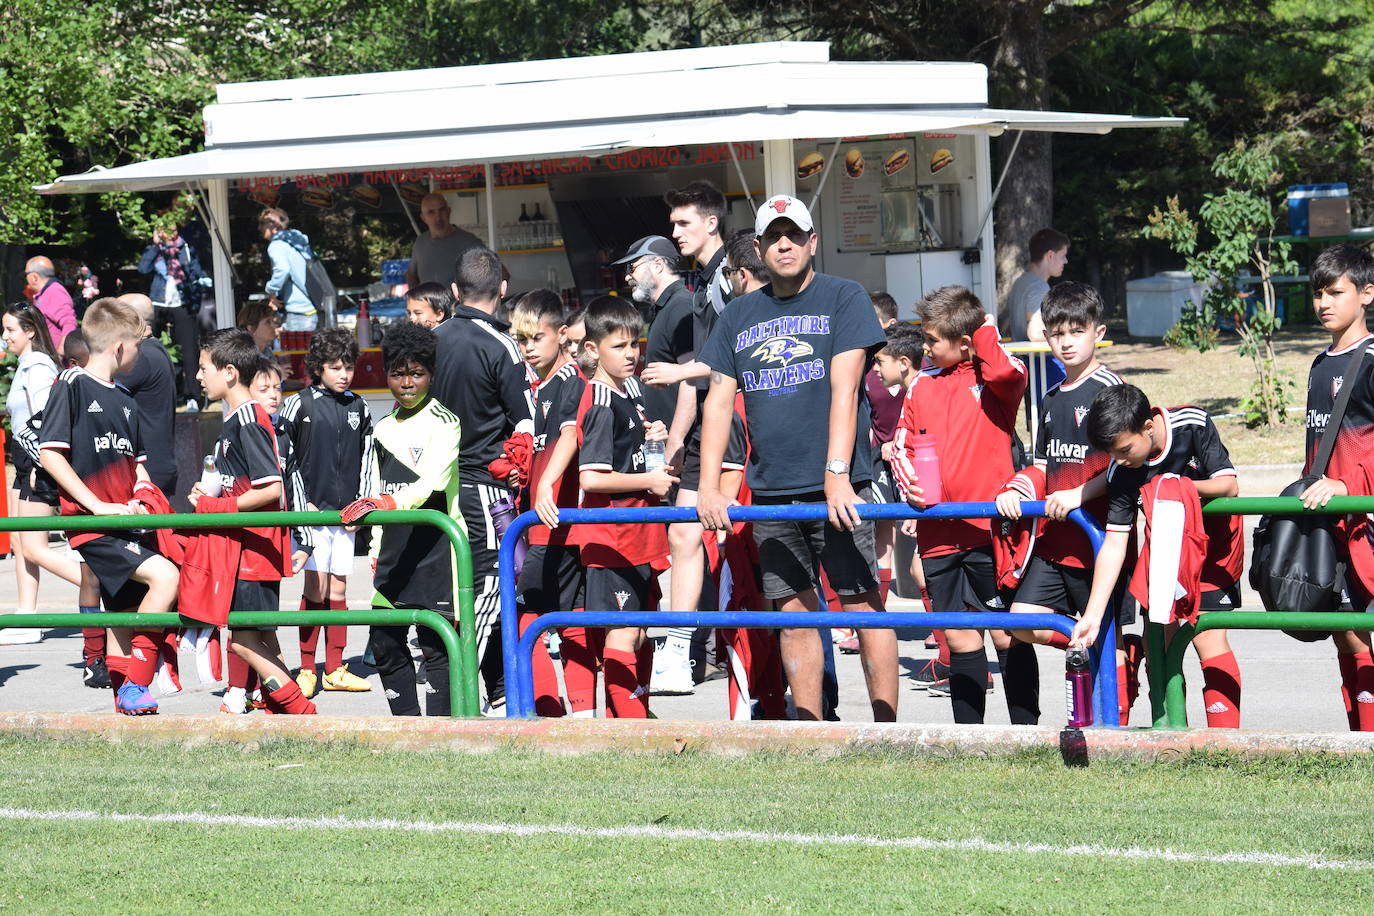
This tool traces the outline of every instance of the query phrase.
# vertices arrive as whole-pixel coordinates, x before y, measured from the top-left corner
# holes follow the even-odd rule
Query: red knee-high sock
[[[636,653],[632,651],[607,648],[604,653],[604,669],[607,717],[624,718],[648,718],[647,691],[641,690],[638,679]]]
[[[1337,659],[1341,680],[1340,690],[1347,718],[1349,729],[1353,731],[1360,731],[1358,712],[1355,706],[1354,698],[1358,691],[1357,680],[1357,668],[1356,655],[1352,653],[1337,653]]]
[[[347,640],[347,625],[326,627],[326,672],[333,672],[344,664],[343,658]],[[330,609],[336,611],[347,611],[347,602],[344,598],[330,602]]]
[[[538,639],[535,644],[532,658],[533,668],[533,680],[536,714],[541,717],[560,717],[565,714],[559,694],[556,673],[544,639]],[[539,614],[532,612],[522,612],[519,617],[519,627],[522,637],[530,624]]]
[[[124,656],[106,656],[106,662],[112,689],[116,695],[127,679],[129,659]]]
[[[935,629],[932,634],[937,643],[938,649],[937,661],[941,664],[948,666],[950,662],[950,651],[948,643],[943,630]]]
[[[923,608],[926,612],[933,612],[933,607],[932,602],[926,589],[922,587],[920,592],[920,596]]]
[[[207,640],[207,650],[209,657],[212,680],[218,681],[223,678],[225,668],[222,651],[221,631],[220,627],[212,627]]]
[[[881,599],[885,608],[889,596],[893,579],[893,571],[889,568],[879,568],[879,583]]]
[[[595,687],[600,660],[594,637],[599,631],[590,631],[581,627],[567,627],[561,631],[560,654],[563,666],[564,681],[570,712],[579,712],[596,709]]]
[[[1359,731],[1374,731],[1374,656],[1369,652],[1362,652],[1353,656],[1356,668],[1355,687],[1352,706]]]
[[[314,671],[316,664],[316,654],[321,628],[317,626],[300,626],[299,630],[300,666],[301,670]],[[307,597],[303,594],[300,603],[300,610],[309,610]]]
[[[1203,700],[1209,728],[1240,728],[1241,675],[1233,651],[1201,661],[1204,684],[1203,691]]]
[[[227,683],[230,688],[239,688],[248,689],[249,678],[252,671],[247,661],[231,650],[228,655],[227,674]]]
[[[133,635],[131,654],[129,661],[127,678],[131,682],[145,687],[151,685],[159,663],[158,641],[162,635],[138,632]]]
[[[276,690],[268,693],[266,700],[269,708],[274,712],[298,715],[313,715],[317,713],[315,704],[304,697],[297,684],[292,680]]]
[[[180,690],[181,684],[179,674],[179,652],[180,640],[178,631],[169,629],[165,632],[164,637],[159,647],[161,665],[164,666],[175,685]]]
[[[94,659],[106,654],[106,631],[102,628],[82,628],[83,642],[83,660],[86,666],[90,665]]]
[[[1063,651],[1067,651],[1069,647],[1069,637],[1057,631],[1051,631],[1051,635],[1049,641],[1045,644],[1049,647]]]

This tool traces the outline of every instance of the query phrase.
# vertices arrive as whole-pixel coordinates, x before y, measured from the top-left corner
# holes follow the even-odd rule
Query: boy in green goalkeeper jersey
[[[399,406],[375,426],[370,498],[357,500],[342,511],[344,524],[355,524],[370,511],[381,509],[434,509],[449,515],[460,527],[465,523],[458,508],[460,423],[457,417],[428,394],[436,358],[436,339],[431,329],[407,322],[389,329],[381,347],[389,387]],[[374,527],[370,552],[375,562],[373,607],[420,608],[435,610],[453,620],[452,588],[455,575],[450,541],[441,530],[428,525]],[[372,626],[370,646],[393,715],[420,715],[414,668],[406,642],[407,626]],[[437,634],[427,628],[417,628],[428,675],[426,715],[450,716],[448,656]]]

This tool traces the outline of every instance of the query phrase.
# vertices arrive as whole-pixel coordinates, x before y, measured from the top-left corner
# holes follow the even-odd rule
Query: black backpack
[[[1338,610],[1341,605],[1346,569],[1346,551],[1340,541],[1345,536],[1334,526],[1338,516],[1303,513],[1299,515],[1266,515],[1261,518],[1253,534],[1250,582],[1267,611],[1321,612]],[[1280,493],[1281,497],[1296,497],[1322,476],[1328,464],[1350,395],[1356,384],[1360,367],[1369,345],[1363,342],[1346,374],[1347,384],[1343,384],[1323,434],[1308,476],[1289,485]],[[1331,634],[1327,631],[1299,630],[1283,632],[1299,641],[1312,642],[1324,640]]]

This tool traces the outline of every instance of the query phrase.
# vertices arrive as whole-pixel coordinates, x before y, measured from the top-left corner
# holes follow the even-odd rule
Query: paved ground
[[[1339,679],[1329,643],[1302,644],[1275,632],[1235,632],[1231,639],[1241,663],[1244,685],[1243,721],[1246,727],[1311,732],[1347,730],[1339,695]],[[83,688],[80,678],[81,639],[78,630],[49,630],[41,644],[0,647],[0,712],[108,712],[111,707],[110,693]],[[900,649],[904,677],[898,718],[903,722],[929,724],[951,723],[949,700],[912,688],[910,676],[930,654],[918,641],[902,641]],[[651,704],[655,714],[664,719],[724,720],[727,706],[724,680],[701,685],[693,697],[655,697]],[[197,685],[193,660],[184,655],[185,690],[161,701],[165,713],[212,713],[218,708],[221,685]],[[1043,725],[1063,725],[1063,653],[1040,649]],[[846,722],[862,722],[870,719],[857,656],[839,656],[840,716]],[[360,694],[326,693],[317,700],[321,713],[349,715],[385,715],[388,708],[372,675],[373,692]],[[1241,480],[1244,495],[1272,495],[1297,476],[1294,467],[1247,468]],[[75,587],[45,579],[40,592],[42,609],[60,611],[75,607]],[[350,580],[350,605],[365,608],[370,597],[365,562],[359,561]],[[12,559],[0,560],[0,607],[13,608],[16,601]],[[352,627],[347,654],[356,673],[371,674],[360,662],[366,636],[365,627]],[[988,699],[988,722],[1007,723],[1000,681]],[[282,608],[299,606],[300,578],[283,583]],[[281,634],[288,663],[298,661],[294,632],[284,629]],[[1203,722],[1199,689],[1190,691],[1190,721]],[[1148,700],[1142,697],[1133,711],[1133,723],[1140,724],[1148,718]],[[1191,658],[1185,670],[1192,685],[1200,684],[1196,663]],[[918,610],[914,602],[896,601],[893,609]],[[1258,607],[1253,595],[1246,594],[1246,607]]]

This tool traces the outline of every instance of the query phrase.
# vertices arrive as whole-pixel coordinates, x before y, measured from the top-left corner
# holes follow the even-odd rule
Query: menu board
[[[914,141],[908,139],[841,142],[829,179],[837,209],[840,239],[837,246],[843,251],[868,251],[910,246],[917,238],[915,202],[916,177]],[[833,148],[827,146],[801,156],[798,162],[798,188],[815,187]]]

